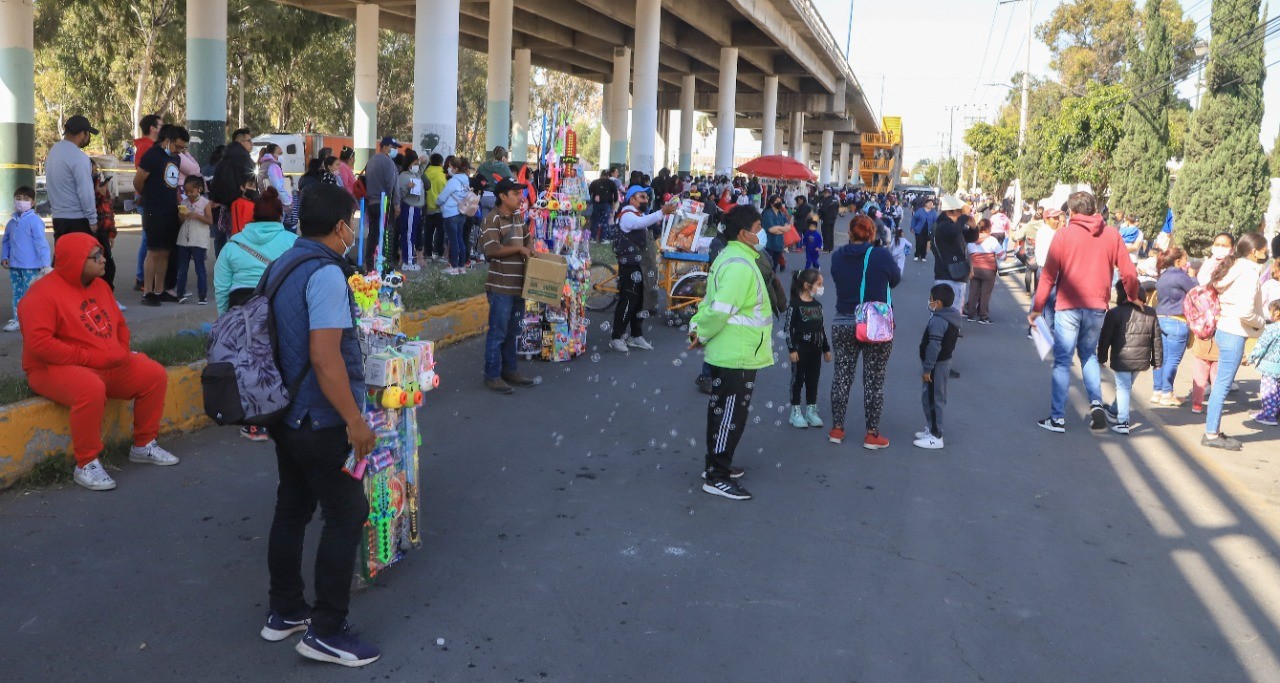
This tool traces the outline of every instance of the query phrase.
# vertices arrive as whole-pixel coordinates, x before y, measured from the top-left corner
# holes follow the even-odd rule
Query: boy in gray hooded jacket
[[[950,368],[950,360],[959,337],[961,317],[959,312],[953,306],[956,292],[948,285],[938,284],[931,288],[929,306],[932,314],[926,326],[919,349],[922,366],[922,403],[926,420],[926,429],[915,434],[914,446],[926,449],[943,449],[942,424],[942,415],[946,402],[947,384]]]

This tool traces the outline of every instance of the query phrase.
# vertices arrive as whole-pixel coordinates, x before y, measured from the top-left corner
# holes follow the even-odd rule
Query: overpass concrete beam
[[[766,35],[770,37],[799,63],[809,65],[813,77],[829,92],[835,92],[838,75],[824,64],[824,55],[820,53],[802,36],[793,28],[790,21],[777,8],[772,0],[728,0],[729,4],[752,22]]]

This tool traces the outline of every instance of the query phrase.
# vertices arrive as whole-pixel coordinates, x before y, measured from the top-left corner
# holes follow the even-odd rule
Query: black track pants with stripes
[[[711,365],[712,394],[707,411],[707,452],[705,466],[708,481],[729,478],[734,453],[746,427],[751,397],[755,385],[756,370],[731,369]]]

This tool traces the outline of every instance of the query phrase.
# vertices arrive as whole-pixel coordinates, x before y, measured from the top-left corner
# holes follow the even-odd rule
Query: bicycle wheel
[[[593,263],[590,270],[589,277],[591,289],[587,296],[585,304],[586,308],[591,311],[604,311],[616,304],[618,297],[617,271],[614,266],[601,263]]]

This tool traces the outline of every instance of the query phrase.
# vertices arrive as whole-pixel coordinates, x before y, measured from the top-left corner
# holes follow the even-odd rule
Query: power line
[[[976,81],[969,98],[972,100],[978,89],[979,84],[983,83],[983,75],[985,71],[986,60],[989,52],[990,41],[984,41],[984,52]],[[990,36],[994,30],[995,23],[998,15],[1000,4],[999,0],[996,0],[993,11],[991,23],[988,30],[987,35]]]
[[[993,81],[1003,54],[1004,48],[1007,42],[1007,37],[1011,28],[1015,12],[1010,11],[1009,20],[1003,33],[1000,43],[1000,49],[995,60],[989,81]],[[995,37],[990,35],[989,39]]]

